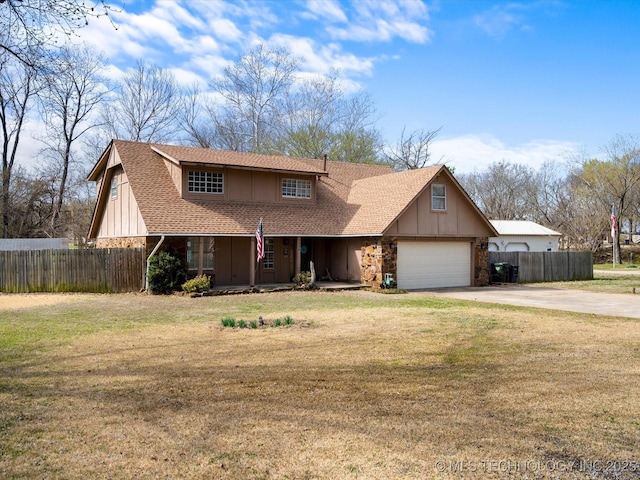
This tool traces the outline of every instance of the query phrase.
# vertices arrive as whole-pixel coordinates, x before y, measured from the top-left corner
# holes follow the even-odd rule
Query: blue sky
[[[332,68],[340,68],[346,87],[371,93],[379,112],[378,126],[387,141],[394,144],[402,130],[443,128],[433,147],[434,158],[441,158],[464,174],[502,159],[538,167],[546,160],[563,160],[577,153],[595,156],[618,134],[640,134],[638,119],[640,108],[640,1],[529,1],[525,2],[388,0],[356,1],[323,0],[237,1],[108,1],[121,10],[112,14],[117,31],[107,22],[93,19],[80,33],[79,40],[95,43],[110,60],[110,75],[117,78],[140,57],[172,71],[181,84],[200,82],[203,86],[225,66],[258,43],[285,47],[301,58],[304,72],[325,74]]]

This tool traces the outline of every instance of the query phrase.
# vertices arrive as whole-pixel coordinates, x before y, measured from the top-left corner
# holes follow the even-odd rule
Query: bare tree
[[[211,115],[209,115],[207,107],[204,103],[205,96],[198,85],[193,85],[185,91],[182,97],[182,106],[179,113],[179,120],[181,128],[187,137],[185,143],[202,148],[216,148],[216,128]]]
[[[416,130],[407,134],[405,128],[402,129],[401,135],[395,146],[389,149],[385,152],[385,156],[388,162],[393,166],[395,170],[406,170],[422,168],[431,164],[431,156],[430,147],[442,128],[442,126],[434,130]]]
[[[38,173],[26,172],[24,168],[17,165],[14,172],[10,188],[11,200],[11,210],[8,215],[8,225],[13,238],[38,238],[49,237],[48,231],[51,214],[55,201],[55,182],[45,173]]]
[[[13,56],[0,52],[0,114],[1,140],[0,153],[2,160],[2,181],[0,199],[0,211],[2,215],[2,238],[10,237],[9,218],[9,213],[11,209],[11,199],[10,190],[13,171],[24,125],[27,120],[28,107],[35,92],[36,70],[24,62],[17,62]]]
[[[36,67],[44,54],[46,47],[54,46],[59,42],[60,38],[69,37],[78,29],[88,24],[89,19],[108,16],[112,8],[103,1],[98,1],[86,3],[81,0],[1,0],[0,5],[0,49],[29,67]]]
[[[328,75],[298,76],[298,60],[284,49],[273,50],[261,45],[241,57],[237,63],[225,69],[223,75],[211,83],[215,93],[207,94],[194,87],[187,93],[180,115],[181,126],[187,137],[187,143],[201,147],[288,155],[320,159],[326,153],[331,159],[356,162],[378,162],[382,143],[376,127],[376,111],[373,101],[366,91],[348,95],[341,87],[337,72]]]
[[[222,99],[222,104],[208,110],[215,120],[217,136],[227,138],[225,142],[230,146],[236,146],[235,150],[243,150],[267,153],[274,126],[278,124],[286,98],[289,93],[299,62],[285,49],[271,49],[263,45],[259,45],[244,55],[233,65],[224,69],[223,75],[211,84]]]
[[[468,193],[478,206],[489,219],[504,220],[532,220],[534,215],[531,199],[532,190],[536,190],[532,185],[535,174],[533,170],[521,164],[511,163],[503,160],[492,164],[484,171],[457,177]]]
[[[63,47],[57,55],[54,70],[49,73],[44,80],[44,87],[40,95],[43,115],[46,124],[45,149],[44,153],[51,159],[57,173],[57,193],[50,221],[50,236],[58,235],[61,229],[60,218],[66,196],[71,164],[78,163],[76,144],[78,140],[90,130],[97,126],[96,108],[104,99],[108,92],[104,86],[101,71],[104,67],[104,60],[87,46],[82,47]]]
[[[330,75],[320,75],[309,78],[300,83],[287,99],[286,110],[280,120],[277,144],[277,149],[282,153],[294,156],[310,158],[321,158],[325,154],[329,154],[334,141],[333,137],[341,120],[340,104],[343,94],[339,86],[337,75],[334,73]]]
[[[170,140],[179,130],[177,119],[181,107],[180,92],[172,74],[161,68],[143,61],[139,61],[134,69],[128,71],[122,81],[117,91],[114,101],[108,104],[103,111],[103,120],[113,138],[147,142],[160,142]]]
[[[563,189],[564,194],[562,200],[558,205],[557,216],[560,223],[558,230],[566,235],[569,248],[575,247],[579,249],[586,248],[595,253],[601,245],[604,237],[603,233],[610,225],[606,207],[597,195],[593,195],[593,191],[582,181],[580,169],[575,169],[566,177],[566,184],[567,188]]]
[[[620,259],[619,237],[620,225],[635,215],[635,207],[632,202],[640,188],[640,141],[635,137],[628,135],[617,135],[605,148],[605,160],[591,159],[583,161],[579,178],[589,195],[597,199],[601,206],[601,215],[606,218],[611,212],[612,206],[615,207],[617,217],[616,234],[614,240],[614,260],[619,263]]]
[[[278,153],[311,158],[321,158],[325,153],[333,160],[361,163],[371,163],[378,162],[382,143],[379,133],[375,127],[376,113],[374,102],[366,92],[348,94],[341,88],[337,71],[327,75],[320,75],[307,79],[296,86],[287,102],[287,110],[281,118],[276,141]]]

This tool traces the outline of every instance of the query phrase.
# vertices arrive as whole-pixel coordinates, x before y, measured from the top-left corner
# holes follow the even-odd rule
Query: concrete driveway
[[[640,318],[640,285],[637,294],[618,294],[598,293],[574,290],[550,288],[542,286],[512,285],[481,287],[449,288],[425,291],[416,291],[411,293],[483,302],[533,307],[601,315]]]

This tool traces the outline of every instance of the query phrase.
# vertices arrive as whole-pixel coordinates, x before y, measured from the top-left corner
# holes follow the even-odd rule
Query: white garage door
[[[443,287],[469,286],[471,275],[471,252],[470,243],[464,242],[421,242],[399,241],[398,246],[397,273],[398,287],[404,289],[436,288]]]

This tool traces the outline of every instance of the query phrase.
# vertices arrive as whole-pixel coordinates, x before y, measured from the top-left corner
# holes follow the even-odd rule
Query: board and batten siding
[[[115,178],[117,183],[117,194],[116,198],[112,198],[109,192],[111,179],[107,180],[107,184],[103,187],[107,189],[105,197],[97,238],[126,237],[142,236],[148,233],[136,200],[131,190],[129,181],[125,172],[120,168],[113,169],[112,178]]]
[[[427,186],[417,198],[384,233],[388,236],[417,236],[463,238],[487,237],[493,233],[486,224],[471,203],[458,188],[455,184],[445,177],[432,183],[444,184],[446,188],[446,211],[433,211],[431,204],[431,186]]]

